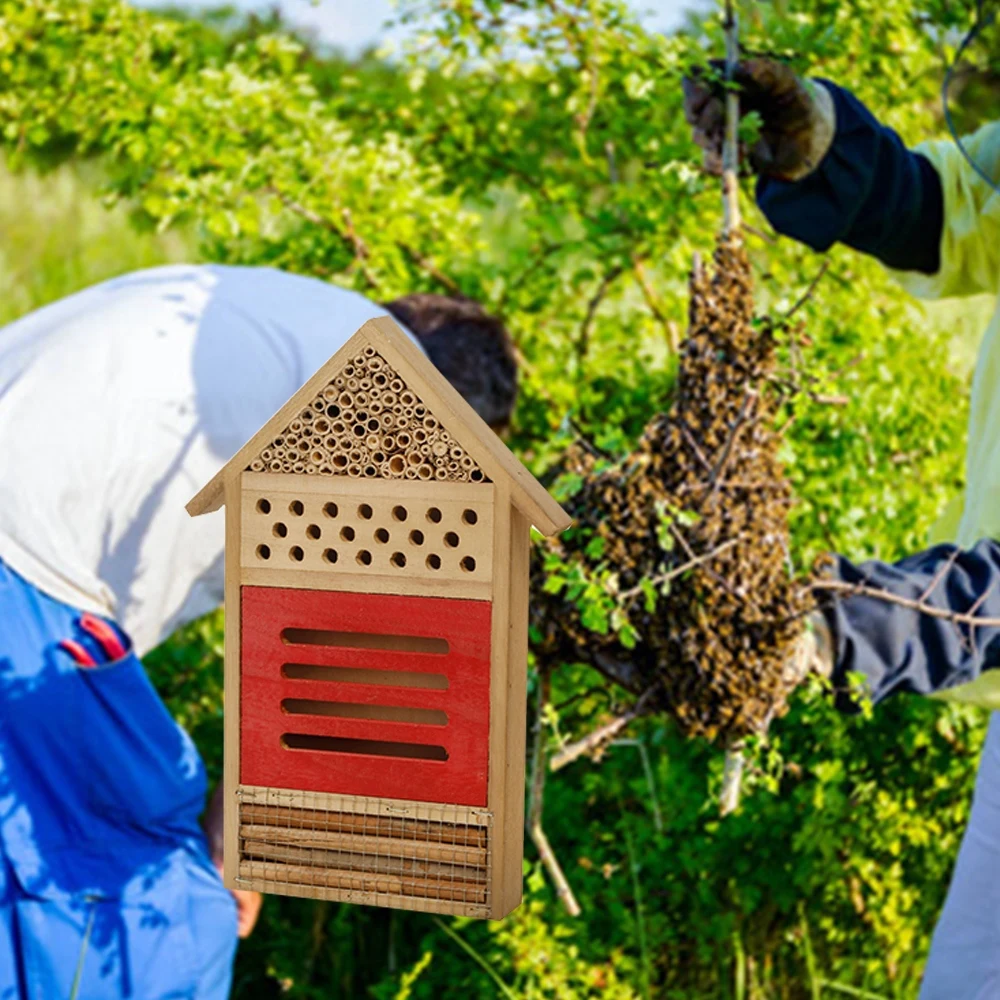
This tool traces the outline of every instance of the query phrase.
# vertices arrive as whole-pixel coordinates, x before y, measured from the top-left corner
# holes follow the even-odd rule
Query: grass
[[[129,271],[193,259],[193,243],[185,234],[143,232],[131,223],[125,208],[106,209],[98,192],[102,175],[97,163],[62,166],[42,175],[32,172],[14,174],[0,166],[0,327],[28,312],[94,284]]]

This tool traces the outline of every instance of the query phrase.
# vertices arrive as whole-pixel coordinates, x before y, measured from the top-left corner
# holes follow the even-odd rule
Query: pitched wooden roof
[[[249,465],[331,381],[349,360],[371,345],[391,365],[447,431],[468,453],[492,481],[505,480],[509,483],[513,502],[539,531],[547,535],[558,533],[570,525],[571,518],[510,451],[486,423],[388,315],[367,321],[344,346],[304,384],[187,505],[188,514],[195,516],[216,510],[224,504],[226,480],[243,472]]]

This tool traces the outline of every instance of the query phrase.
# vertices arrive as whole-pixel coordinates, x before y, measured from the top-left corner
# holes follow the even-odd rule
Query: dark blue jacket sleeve
[[[943,226],[943,195],[939,175],[928,159],[907,149],[895,131],[881,125],[862,103],[849,92],[826,81],[820,81],[831,91],[836,111],[835,141],[815,171],[800,181],[788,182],[762,176],[758,182],[757,201],[775,230],[824,253],[837,241],[874,256],[891,268],[935,274],[940,268],[940,244]]]
[[[986,671],[1000,667],[1000,628],[988,624],[973,627],[864,594],[843,596],[830,594],[823,600],[823,611],[831,630],[834,648],[833,684],[840,692],[847,689],[849,672],[863,675],[874,703],[900,691],[929,694],[970,682]],[[838,556],[832,578],[885,591],[902,598],[918,601],[940,611],[974,615],[982,619],[1000,619],[1000,544],[986,539],[967,551],[951,545],[940,545],[895,564],[872,561],[857,566]]]

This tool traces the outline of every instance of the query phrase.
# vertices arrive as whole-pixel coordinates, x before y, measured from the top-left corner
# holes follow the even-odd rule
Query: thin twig
[[[342,228],[331,219],[303,205],[271,183],[265,186],[263,190],[277,198],[284,207],[309,223],[326,229],[351,246],[354,252],[355,262],[368,283],[374,290],[379,287],[379,280],[369,268],[367,262],[370,255],[367,245],[355,231],[349,210],[345,208],[340,209],[347,228]]]
[[[703,466],[706,472],[712,473],[712,466],[706,457],[695,439],[689,430],[684,424],[679,424],[683,436]]]
[[[739,60],[738,21],[732,0],[726,0],[725,17],[726,62],[725,73],[727,85],[725,107],[725,134],[722,153],[722,173],[724,220],[724,233],[731,237],[739,237],[741,222],[739,200],[738,171],[739,145],[738,139],[739,123],[739,96],[734,84],[735,70]]]
[[[758,393],[754,390],[747,390],[740,410],[732,426],[727,440],[720,456],[710,475],[709,486],[709,492],[705,502],[710,501],[714,496],[719,481],[726,469],[736,440],[740,430],[749,416],[751,407],[757,401]]]
[[[550,680],[548,672],[543,669],[539,671],[537,710],[534,731],[534,738],[527,822],[527,830],[554,885],[557,896],[570,916],[577,917],[581,914],[581,909],[544,831],[542,823],[544,801],[545,769],[544,765],[545,749],[544,719],[550,696]]]
[[[742,536],[738,536],[721,544],[711,551],[691,559],[663,574],[648,578],[643,582],[648,582],[654,586],[658,586],[673,579],[691,569],[706,562],[732,547],[741,540]],[[620,598],[627,600],[642,593],[644,588],[641,584],[619,594]]]
[[[647,689],[629,710],[577,741],[564,747],[550,758],[549,769],[554,772],[559,770],[583,756],[591,753],[612,740],[628,725],[646,712],[658,686],[654,685]]]
[[[399,242],[398,247],[423,271],[455,295],[461,295],[461,290],[457,282],[438,268],[430,259],[408,244]]]
[[[986,617],[979,617],[969,612],[959,612],[933,607],[919,600],[905,597],[864,584],[832,580],[818,580],[811,584],[811,590],[840,594],[846,597],[857,596],[865,596],[891,603],[937,618],[957,624],[973,627],[987,627],[1000,628],[1000,618]]]
[[[777,328],[782,328],[787,325],[792,318],[813,296],[820,282],[828,271],[830,266],[829,260],[824,260],[819,270],[800,297],[784,315],[777,324]]]
[[[943,564],[923,593],[919,597],[919,602],[924,602],[929,598],[940,582],[947,573],[954,565],[961,551],[956,547]]]
[[[672,353],[676,355],[679,345],[679,336],[676,324],[667,318],[656,298],[643,259],[634,251],[631,256],[631,260],[634,272],[647,307],[664,330],[668,345]]]
[[[597,311],[612,284],[623,272],[624,268],[620,265],[615,265],[605,275],[594,294],[588,303],[587,310],[577,338],[576,349],[578,363],[582,364],[589,352],[590,340],[590,330]]]

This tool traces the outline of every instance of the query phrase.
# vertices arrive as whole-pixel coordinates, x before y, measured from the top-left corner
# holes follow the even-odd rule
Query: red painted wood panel
[[[487,805],[491,603],[479,601],[257,587],[241,588],[241,782],[251,785],[479,806]],[[282,666],[287,663],[442,674],[449,679],[446,690],[282,677]],[[450,645],[446,654],[290,643],[281,637],[285,628],[443,639]],[[357,706],[398,706],[438,710],[447,713],[447,725],[286,713],[281,702],[288,698],[346,703]],[[448,760],[431,760],[331,750],[295,749],[282,746],[282,736],[286,734],[442,746]]]

